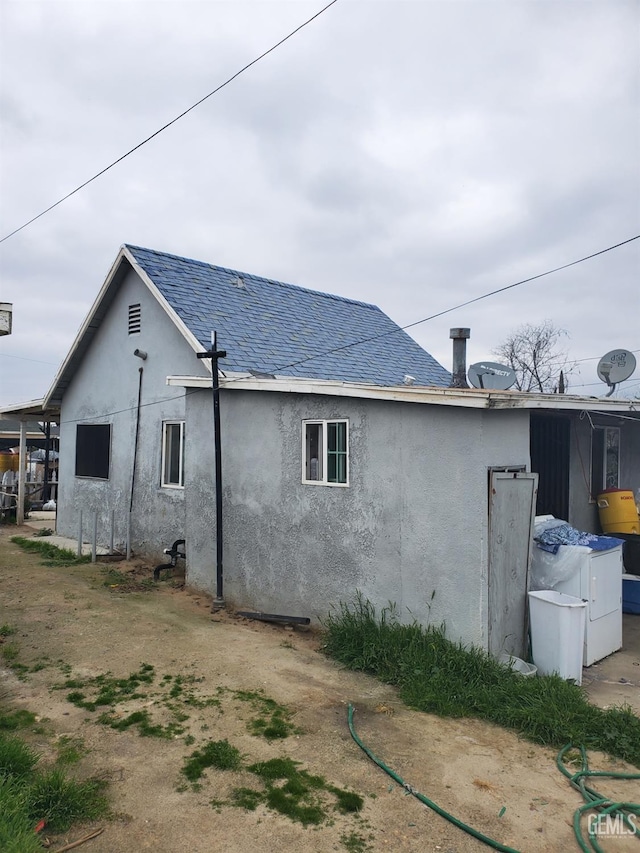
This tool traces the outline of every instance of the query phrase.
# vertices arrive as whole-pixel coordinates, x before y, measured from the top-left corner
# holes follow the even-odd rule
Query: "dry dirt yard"
[[[240,619],[229,613],[211,615],[209,599],[182,589],[174,579],[149,590],[105,585],[105,564],[53,569],[9,541],[12,534],[33,535],[32,529],[1,528],[0,533],[0,623],[16,630],[9,638],[19,651],[16,661],[32,669],[20,678],[0,660],[0,696],[16,707],[35,711],[42,722],[33,740],[45,760],[56,755],[56,744],[73,738],[87,750],[72,772],[80,776],[105,778],[115,818],[75,828],[52,842],[53,851],[101,826],[104,833],[79,848],[88,853],[196,853],[214,851],[241,853],[256,849],[294,853],[387,851],[463,853],[490,849],[428,809],[378,768],[351,739],[347,719],[348,704],[354,704],[356,732],[370,749],[409,784],[467,824],[506,845],[527,853],[577,849],[571,824],[574,811],[583,801],[555,767],[556,751],[535,746],[508,732],[474,720],[448,720],[405,709],[392,689],[364,675],[347,672],[321,654],[321,639],[316,633]],[[256,776],[246,771],[207,770],[199,791],[187,786],[180,769],[193,750],[224,738],[241,751],[245,765],[278,757],[294,758],[309,773],[321,775],[332,785],[362,794],[365,805],[359,815],[339,813],[327,798],[328,819],[317,827],[306,827],[260,805],[254,811],[222,804],[236,787],[259,787]],[[169,739],[140,736],[135,728],[119,731],[96,721],[101,711],[90,712],[67,701],[69,690],[51,689],[69,677],[85,680],[109,672],[122,679],[144,665],[152,665],[156,678],[148,696],[127,706],[148,710],[151,721],[166,722],[167,708],[160,695],[181,675],[195,702],[185,707],[184,733]],[[267,697],[289,710],[296,732],[285,738],[269,741],[248,729],[261,705],[255,694]],[[123,563],[110,566],[138,581],[152,576],[152,567]],[[590,757],[592,769],[632,769],[594,753]],[[612,851],[631,849],[632,839],[615,838],[608,842]],[[616,790],[603,784],[597,787],[613,796]],[[202,707],[205,697],[216,698],[217,703]],[[617,795],[628,800],[628,788]]]

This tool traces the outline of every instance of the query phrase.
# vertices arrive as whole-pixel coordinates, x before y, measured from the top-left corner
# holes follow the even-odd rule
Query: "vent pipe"
[[[450,331],[450,337],[453,341],[453,359],[451,387],[458,388],[469,388],[466,376],[467,369],[466,364],[466,341],[470,336],[470,328],[452,328]]]

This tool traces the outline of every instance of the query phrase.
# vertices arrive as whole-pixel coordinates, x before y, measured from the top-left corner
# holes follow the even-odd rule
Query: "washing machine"
[[[556,591],[577,597],[587,602],[585,628],[583,665],[588,666],[606,657],[622,647],[622,578],[623,572],[622,545],[605,551],[597,551],[580,548],[577,560],[580,568],[569,578],[553,586]]]

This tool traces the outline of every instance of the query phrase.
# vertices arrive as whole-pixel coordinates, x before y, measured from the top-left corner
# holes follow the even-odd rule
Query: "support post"
[[[219,377],[218,360],[227,356],[226,351],[217,349],[217,334],[214,330],[211,336],[211,350],[197,354],[197,358],[210,358],[212,374],[214,439],[215,473],[216,527],[216,597],[212,605],[212,612],[223,609],[225,605],[223,594],[223,532],[221,450],[220,404],[219,391]]]
[[[16,514],[16,524],[21,526],[24,522],[24,517],[25,495],[26,491],[25,487],[26,467],[26,440],[27,422],[24,420],[20,420],[19,455],[18,488]]]

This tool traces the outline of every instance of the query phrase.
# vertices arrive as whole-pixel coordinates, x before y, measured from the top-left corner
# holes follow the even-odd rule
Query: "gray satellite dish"
[[[598,377],[611,388],[607,396],[612,394],[617,384],[626,380],[632,375],[636,367],[636,359],[632,352],[622,349],[617,349],[609,352],[602,357],[599,362],[597,368]]]
[[[516,374],[512,369],[502,364],[490,362],[479,362],[471,365],[468,370],[468,378],[472,385],[476,388],[495,390],[507,390],[516,382]]]

